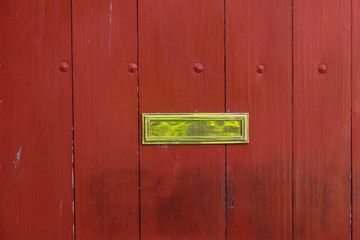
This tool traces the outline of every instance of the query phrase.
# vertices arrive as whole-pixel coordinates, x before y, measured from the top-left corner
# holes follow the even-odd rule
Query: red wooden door
[[[75,239],[79,240],[118,239],[188,239],[301,240],[360,239],[360,160],[359,104],[360,95],[359,72],[360,54],[360,0],[252,0],[128,0],[124,1],[106,0],[38,1],[15,0],[0,3],[1,34],[0,61],[0,239]],[[143,145],[141,141],[141,113],[250,113],[250,143],[237,145]]]

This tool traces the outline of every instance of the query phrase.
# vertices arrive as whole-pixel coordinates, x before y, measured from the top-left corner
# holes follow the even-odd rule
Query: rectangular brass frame
[[[142,143],[145,144],[225,144],[240,144],[249,143],[249,113],[142,113]]]

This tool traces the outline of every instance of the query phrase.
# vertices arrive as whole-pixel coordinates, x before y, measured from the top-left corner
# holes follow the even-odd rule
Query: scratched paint
[[[20,162],[22,147],[22,145],[21,145],[17,153],[14,162],[13,160],[14,165],[14,169],[15,171],[18,167]]]
[[[108,45],[109,49],[108,52],[108,56],[111,57],[111,34],[112,30],[111,32],[112,28],[111,30],[112,20],[112,0],[110,0],[110,4],[109,11],[110,9],[109,18],[109,36]]]
[[[63,198],[61,198],[59,204],[59,210],[60,216],[62,216],[63,202]]]

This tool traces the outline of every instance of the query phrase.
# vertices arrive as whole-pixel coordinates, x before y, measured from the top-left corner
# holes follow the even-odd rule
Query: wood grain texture
[[[151,1],[139,0],[139,24],[140,112],[144,113],[199,112],[224,112],[224,18],[223,1],[218,0],[178,1],[155,0]],[[146,146],[142,145],[140,157],[141,219],[141,239],[225,239],[224,154],[224,145],[214,145],[170,146],[164,145]],[[202,73],[196,73],[193,68],[194,63],[200,63],[205,67]]]
[[[329,1],[295,0],[294,5],[294,161],[295,177],[294,192],[295,199],[294,208],[294,231],[295,239],[350,239],[350,196],[351,186],[350,177],[351,161],[350,157],[351,109],[351,1],[333,0]],[[328,69],[327,73],[322,74],[318,72],[318,64],[326,64]]]
[[[352,175],[353,187],[352,191],[353,195],[352,204],[352,208],[353,239],[356,240],[360,239],[360,26],[360,0],[353,0],[352,3],[352,171]]]
[[[138,164],[137,73],[128,73],[128,64],[137,62],[137,52],[136,1],[103,1],[73,0],[74,58],[75,141],[75,159],[76,239],[80,240],[103,239],[138,239],[139,225]]]
[[[71,178],[72,172],[71,150],[72,138],[71,69],[66,74],[59,71],[59,62],[66,61],[70,63],[71,57],[71,12],[70,1],[35,1],[13,0],[15,1],[0,1],[0,13],[1,19],[0,30],[1,34],[0,45],[0,202],[0,239],[43,239],[66,240],[73,239],[72,186]]]
[[[291,239],[291,176],[292,142],[292,100],[291,31],[291,2],[283,0],[269,1],[264,0],[248,1],[226,0],[226,74],[227,112],[248,112],[250,125],[250,143],[246,145],[227,145],[227,193],[228,239],[266,239]],[[265,72],[261,74],[256,71],[259,64],[264,64]]]

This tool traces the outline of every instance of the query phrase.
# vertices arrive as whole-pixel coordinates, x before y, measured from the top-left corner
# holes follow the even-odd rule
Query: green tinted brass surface
[[[142,143],[145,144],[226,144],[247,143],[249,142],[248,123],[248,113],[187,113],[185,114],[142,114]]]

